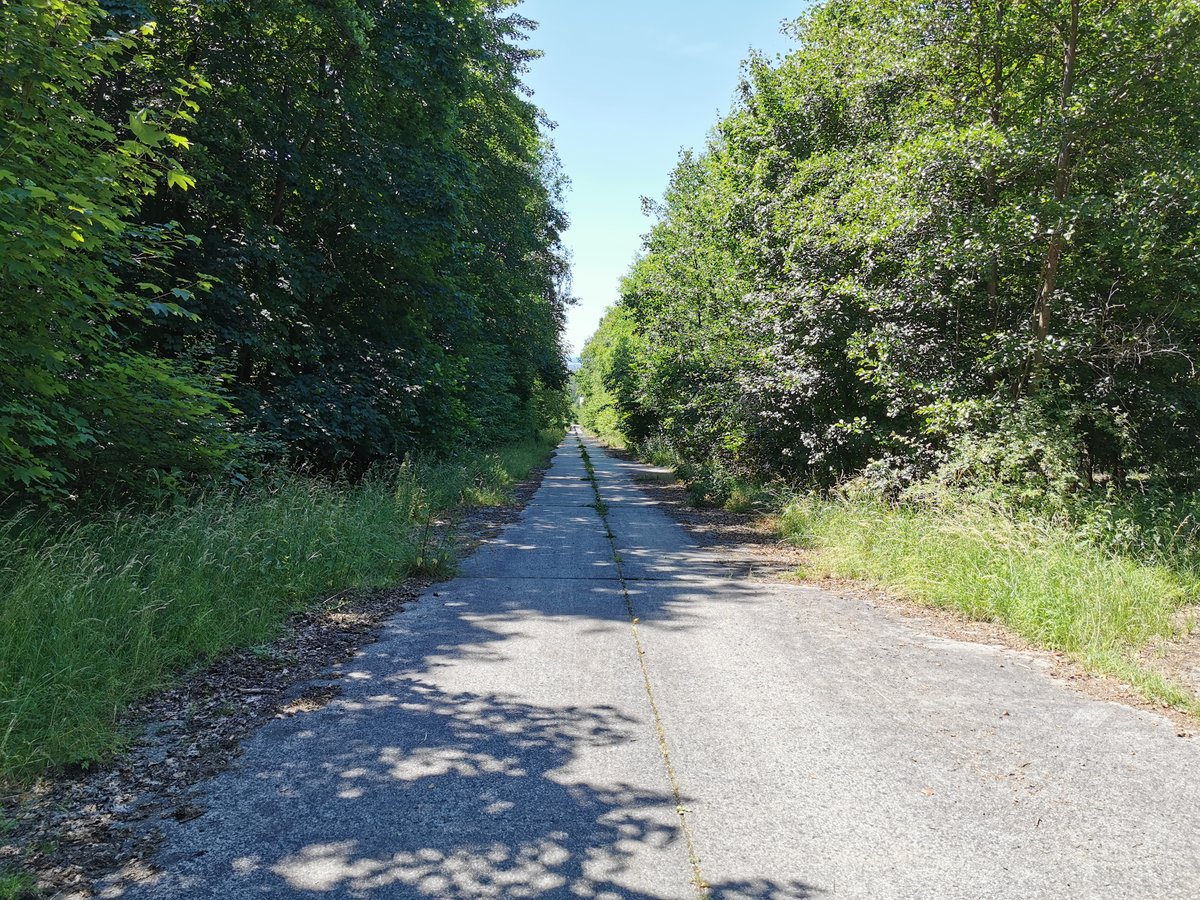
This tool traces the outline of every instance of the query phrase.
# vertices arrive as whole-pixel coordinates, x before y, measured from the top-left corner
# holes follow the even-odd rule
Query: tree
[[[776,64],[755,56],[747,62],[738,104],[716,127],[703,154],[683,158],[622,298],[643,340],[639,405],[660,419],[666,436],[687,459],[717,461],[726,468],[830,483],[870,467],[904,481],[923,477],[978,437],[1017,429],[1029,440],[1006,445],[1030,472],[1045,474],[1047,440],[1068,469],[1056,483],[1082,485],[1104,471],[1118,480],[1131,468],[1163,476],[1192,471],[1200,426],[1195,361],[1199,259],[1194,244],[1200,200],[1197,40],[1200,17],[1194,2],[1021,1],[831,0],[793,26],[799,48]]]
[[[516,46],[527,23],[479,0],[410,4],[347,0],[334,4],[284,0],[252,4],[152,2],[165,41],[156,78],[165,82],[194,66],[214,84],[195,138],[198,189],[172,201],[171,213],[204,240],[181,264],[217,275],[218,285],[191,307],[198,319],[144,335],[164,353],[201,355],[227,374],[245,425],[261,447],[277,447],[319,468],[361,471],[373,462],[415,450],[445,450],[465,440],[498,441],[529,427],[535,383],[562,386],[566,373],[557,339],[565,298],[558,293],[563,221],[535,108],[520,96],[519,77],[528,52]]]
[[[248,454],[356,475],[381,460],[515,438],[562,412],[549,398],[566,383],[559,336],[569,295],[568,261],[560,240],[562,177],[536,107],[525,98],[520,78],[532,53],[521,45],[533,23],[507,11],[512,4],[469,0],[396,4],[373,0],[274,0],[246,5],[204,0],[23,0],[0,5],[0,109],[7,126],[0,143],[0,265],[6,329],[0,366],[0,489],[58,497],[83,489],[167,493],[209,476]]]
[[[214,469],[229,444],[222,426],[225,404],[183,363],[161,359],[128,346],[120,339],[125,328],[185,314],[181,302],[196,286],[176,279],[167,270],[184,237],[175,222],[142,218],[146,198],[157,191],[179,193],[193,183],[178,159],[188,140],[174,130],[199,83],[182,78],[167,95],[144,97],[114,122],[96,113],[119,72],[145,68],[153,30],[149,24],[119,32],[107,29],[105,16],[94,2],[25,0],[0,5],[0,210],[0,314],[3,318],[0,359],[0,493],[22,492],[57,498],[97,480],[120,484],[170,481],[183,469]]]

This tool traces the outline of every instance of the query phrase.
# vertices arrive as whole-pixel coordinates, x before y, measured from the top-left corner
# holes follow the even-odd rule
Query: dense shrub
[[[828,485],[863,475],[890,497],[932,476],[947,483],[1001,486],[1011,497],[1062,496],[1147,477],[1181,486],[1194,476],[1200,436],[1200,395],[1195,354],[1200,342],[1200,255],[1195,242],[1200,208],[1200,11],[1184,0],[1105,4],[1083,0],[1021,5],[883,0],[829,0],[794,25],[799,48],[777,62],[751,57],[737,101],[700,154],[684,154],[616,307],[583,355],[586,380],[604,387],[605,404],[583,408],[586,425],[621,428],[635,444],[655,433],[699,470]]]

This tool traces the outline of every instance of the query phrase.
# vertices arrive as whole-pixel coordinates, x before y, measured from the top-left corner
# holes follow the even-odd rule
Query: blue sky
[[[545,53],[526,78],[537,102],[558,125],[552,134],[572,186],[566,198],[571,224],[565,239],[574,256],[574,292],[581,302],[570,311],[566,336],[572,353],[577,353],[607,307],[617,300],[617,284],[633,259],[650,224],[639,207],[642,195],[660,199],[681,149],[702,147],[707,131],[730,106],[737,86],[740,64],[752,47],[772,55],[790,49],[791,41],[780,34],[779,23],[798,17],[808,4],[802,0],[525,0],[518,11],[540,23],[529,44]]]

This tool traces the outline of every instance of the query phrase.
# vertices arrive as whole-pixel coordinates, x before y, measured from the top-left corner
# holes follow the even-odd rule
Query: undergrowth
[[[236,647],[252,646],[273,638],[287,617],[335,591],[387,587],[412,574],[443,574],[453,567],[452,525],[462,507],[501,504],[562,435],[555,431],[516,445],[446,461],[414,459],[391,471],[379,471],[352,485],[292,475],[246,493],[211,494],[184,508],[153,512],[121,511],[88,521],[64,522],[18,514],[0,525],[0,781],[23,780],[54,767],[92,763],[120,749],[119,717],[131,701],[169,683],[179,672]]]

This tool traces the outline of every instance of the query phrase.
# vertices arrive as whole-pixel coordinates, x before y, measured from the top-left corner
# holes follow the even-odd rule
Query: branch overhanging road
[[[632,483],[637,464],[612,459],[586,438],[590,473],[576,438],[569,435],[521,519],[467,561],[458,579],[431,588],[340,672],[343,695],[322,710],[275,722],[249,740],[234,767],[203,786],[197,800],[207,813],[187,823],[170,823],[152,876],[134,867],[101,885],[111,897],[595,897],[669,898],[928,897],[1200,897],[1200,746],[1163,717],[1082,696],[1050,677],[1036,655],[939,638],[862,603],[834,600],[817,589],[752,580],[733,557],[699,549]]]

